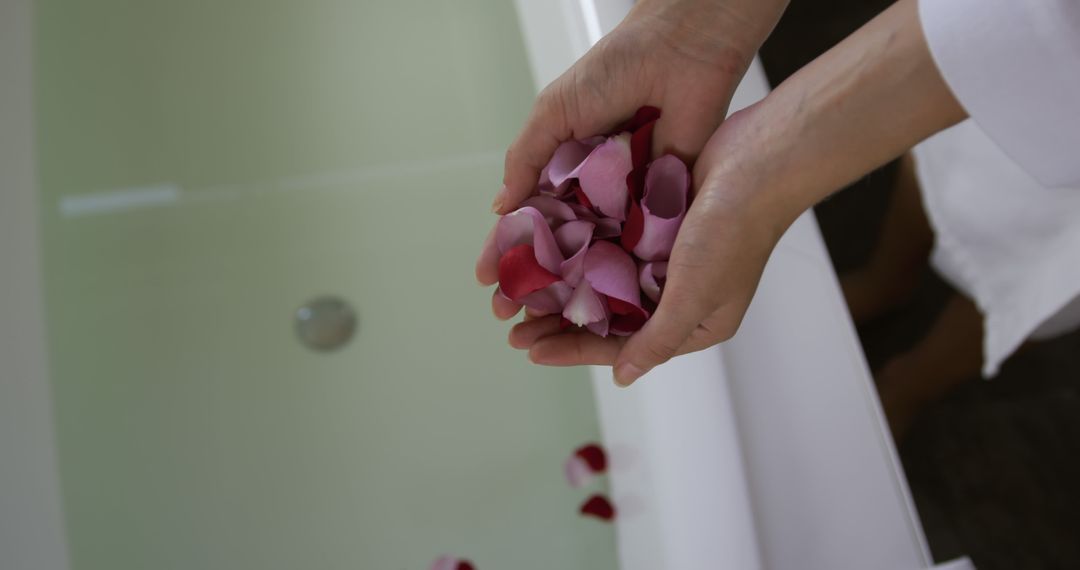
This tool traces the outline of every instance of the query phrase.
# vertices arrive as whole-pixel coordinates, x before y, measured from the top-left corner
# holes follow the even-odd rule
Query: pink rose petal
[[[622,231],[622,225],[619,220],[598,216],[586,207],[577,203],[569,203],[568,206],[572,209],[579,220],[588,221],[596,225],[593,238],[598,239],[605,239],[619,236]]]
[[[458,562],[456,558],[448,555],[443,555],[436,559],[431,566],[431,570],[456,570],[457,564]]]
[[[645,180],[645,191],[641,204],[643,223],[641,236],[632,251],[641,259],[647,261],[667,260],[670,256],[677,233],[686,213],[690,177],[684,162],[672,155],[666,155],[649,164]]]
[[[565,281],[572,286],[576,287],[582,280],[584,273],[584,262],[587,248],[593,236],[594,224],[590,222],[577,220],[563,224],[554,234],[555,240],[562,253],[566,258],[560,266],[560,273]]]
[[[536,259],[546,270],[557,274],[561,264],[564,260],[555,241],[552,231],[543,214],[534,207],[522,207],[500,218],[496,227],[496,241],[499,251],[504,254],[513,248],[525,244],[533,246],[535,250]]]
[[[545,314],[560,314],[569,301],[573,292],[573,288],[564,281],[557,281],[544,288],[535,291],[526,295],[518,300],[522,305],[530,308]]]
[[[535,258],[533,247],[527,244],[523,244],[512,248],[500,257],[498,270],[500,291],[508,298],[519,303],[526,296],[559,281],[559,277],[540,265]]]
[[[641,328],[649,314],[641,305],[641,298],[638,271],[634,261],[625,250],[609,242],[600,241],[593,244],[586,255],[585,268],[585,280],[591,284],[594,290],[607,296],[608,305],[613,314],[610,320],[609,331],[613,334],[625,336]]]
[[[642,264],[639,273],[639,280],[641,289],[649,299],[656,303],[659,302],[664,280],[666,279],[667,267],[667,262],[647,262]]]
[[[458,563],[458,558],[447,555],[443,555],[434,561],[431,567],[431,570],[456,570]]]
[[[554,232],[554,238],[558,247],[564,257],[570,257],[579,252],[591,242],[593,235],[593,231],[595,224],[589,221],[577,220],[565,223]]]
[[[630,141],[630,135],[625,133],[610,138],[594,149],[576,171],[582,190],[594,207],[605,216],[621,221],[625,219],[629,195],[626,179],[632,168]]]
[[[550,227],[556,227],[566,222],[576,220],[578,216],[572,208],[566,203],[549,196],[537,195],[529,198],[522,202],[520,207],[531,207],[540,212]]]
[[[585,326],[607,320],[608,316],[608,309],[603,301],[592,288],[587,280],[583,281],[576,287],[566,304],[562,316],[577,326]]]
[[[597,226],[594,232],[594,237],[598,239],[602,239],[618,237],[622,231],[621,224],[616,220],[608,218],[602,218],[595,222]]]
[[[577,170],[591,153],[597,145],[586,141],[571,140],[561,143],[553,154],[551,159],[541,172],[541,182],[548,182],[551,186],[554,194],[561,196],[569,186],[569,180],[577,177]]]
[[[609,242],[603,241],[597,241],[589,248],[585,260],[585,278],[596,292],[601,293],[609,297],[640,307],[640,295],[636,265],[630,255],[621,248]]]
[[[594,334],[601,337],[607,337],[610,333],[610,325],[611,319],[610,315],[606,318],[586,325],[587,329]]]
[[[584,486],[591,482],[594,476],[593,472],[589,466],[584,460],[574,454],[568,459],[564,465],[564,471],[568,484],[573,488],[579,488]]]
[[[470,561],[447,555],[443,555],[436,559],[431,566],[431,570],[474,570],[474,567]]]

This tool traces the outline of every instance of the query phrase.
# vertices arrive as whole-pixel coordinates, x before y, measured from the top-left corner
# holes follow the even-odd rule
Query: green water
[[[525,118],[534,90],[511,1],[42,0],[37,3],[37,111],[51,369],[67,526],[74,570],[423,569],[441,552],[468,556],[481,569],[615,568],[613,528],[575,515],[588,492],[566,488],[560,463],[574,446],[599,437],[586,371],[536,368],[504,344],[507,327],[489,317],[488,295],[472,281],[472,260],[492,220],[486,209],[501,175],[501,153]],[[308,351],[292,336],[291,313],[300,303],[325,292],[350,300],[361,318],[358,334],[346,348],[328,355]],[[154,186],[179,189],[179,200],[140,209],[63,214],[60,203],[109,191]]]

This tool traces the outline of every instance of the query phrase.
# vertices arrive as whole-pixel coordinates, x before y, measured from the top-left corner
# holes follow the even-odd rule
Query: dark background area
[[[988,382],[973,378],[939,402],[924,407],[898,447],[935,560],[940,562],[967,554],[980,570],[1080,568],[1080,336],[1078,332],[1048,342],[1033,344],[1006,362],[998,376]],[[886,0],[795,0],[760,53],[771,83],[775,85],[892,4]],[[816,213],[836,270],[842,274],[861,265],[873,250],[896,175],[895,163],[874,172],[817,206]],[[895,312],[859,328],[859,333],[870,364],[874,369],[914,344],[934,321],[953,290],[927,268],[911,300]]]

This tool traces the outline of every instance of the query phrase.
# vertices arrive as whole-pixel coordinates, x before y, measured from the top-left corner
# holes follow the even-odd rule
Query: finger
[[[475,275],[477,280],[481,285],[490,286],[498,281],[498,268],[499,254],[495,239],[496,228],[494,226],[485,239],[475,266]]]
[[[560,143],[570,138],[570,133],[564,105],[558,99],[558,80],[538,96],[529,118],[516,139],[510,146],[505,156],[503,186],[495,198],[491,209],[496,213],[504,214],[514,209],[518,204],[532,193],[537,184],[540,172],[547,163]]]
[[[697,325],[689,314],[669,314],[673,311],[665,312],[658,308],[657,313],[637,332],[630,337],[618,355],[614,367],[615,382],[622,386],[628,386],[657,365],[661,364],[678,354],[680,348]]]
[[[509,345],[517,349],[529,349],[538,339],[562,332],[560,324],[561,317],[556,315],[549,316],[529,319],[515,325],[511,330],[508,336]]]
[[[500,291],[496,290],[493,294],[492,299],[492,311],[496,318],[503,320],[510,319],[518,313],[523,306],[503,296]]]
[[[526,314],[526,318],[531,319],[539,318],[544,317],[550,314],[546,312],[532,307],[526,307],[525,310]]]
[[[699,351],[713,346],[728,339],[732,335],[707,327],[704,323],[696,328],[678,350],[677,355],[683,355]],[[719,317],[724,318],[723,314]]]
[[[598,365],[611,365],[615,360],[626,337],[611,336],[604,338],[585,330],[574,330],[540,338],[529,348],[529,357],[532,362],[539,364],[553,366]]]
[[[595,113],[591,108],[580,108],[578,98],[569,94],[571,90],[578,90],[580,68],[587,66],[585,62],[579,62],[544,90],[537,99],[529,118],[516,139],[509,148],[505,156],[503,187],[496,196],[492,209],[495,213],[504,214],[513,210],[519,203],[534,192],[542,169],[547,165],[558,146],[567,140],[584,138],[604,133],[620,121],[625,120],[623,106],[611,106],[609,101],[601,99],[604,104],[591,106],[607,110],[607,113]]]

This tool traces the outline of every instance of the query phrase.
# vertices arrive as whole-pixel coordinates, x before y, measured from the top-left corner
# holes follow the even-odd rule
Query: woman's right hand
[[[540,94],[526,123],[506,154],[504,185],[494,200],[493,211],[505,215],[535,191],[539,174],[561,142],[606,133],[633,115],[638,108],[648,105],[659,107],[664,112],[653,133],[653,155],[672,153],[691,164],[726,114],[731,96],[764,39],[768,36],[786,5],[788,0],[643,0],[638,2],[621,24]],[[476,273],[481,284],[490,285],[497,281],[498,255],[490,235],[477,262]],[[501,319],[511,318],[521,307],[496,294],[493,299],[494,313]]]

